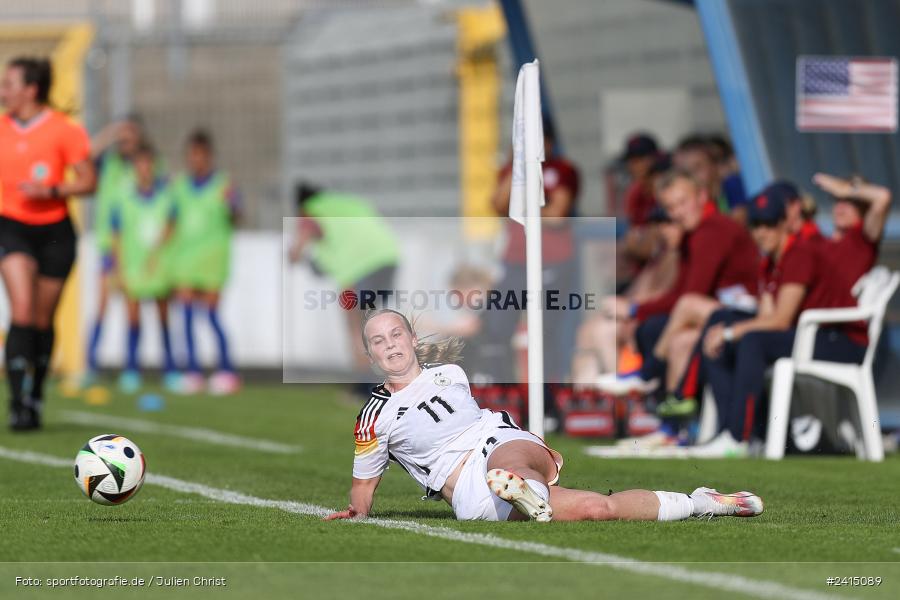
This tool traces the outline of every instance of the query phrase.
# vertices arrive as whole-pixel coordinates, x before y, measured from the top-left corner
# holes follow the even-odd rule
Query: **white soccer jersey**
[[[372,396],[359,413],[355,430],[356,445],[353,476],[360,479],[368,479],[382,475],[391,459],[395,460],[427,491],[439,491],[460,460],[478,443],[485,420],[493,412],[480,409],[473,397],[464,371],[457,365],[425,365],[422,373],[404,389],[392,394],[382,386],[375,387]]]

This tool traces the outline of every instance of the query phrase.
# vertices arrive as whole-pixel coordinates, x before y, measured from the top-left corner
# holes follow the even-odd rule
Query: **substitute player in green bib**
[[[135,393],[141,385],[138,351],[141,330],[140,307],[142,301],[154,301],[158,309],[164,353],[164,384],[169,389],[179,389],[179,375],[173,359],[168,324],[168,300],[172,291],[171,266],[171,239],[176,210],[171,188],[165,179],[155,175],[155,152],[149,144],[141,143],[133,158],[134,176],[111,212],[111,231],[117,266],[127,302],[128,335],[126,367],[119,379],[120,388],[127,393]]]
[[[240,388],[240,381],[231,362],[227,339],[218,312],[220,296],[229,274],[233,226],[239,215],[239,195],[227,173],[215,167],[213,142],[209,133],[203,130],[196,130],[188,138],[186,151],[187,173],[177,178],[173,184],[173,191],[178,213],[173,240],[175,251],[173,266],[173,276],[178,298],[184,304],[184,320],[187,357],[187,371],[182,381],[183,391],[190,394],[201,390],[204,383],[195,348],[193,322],[195,304],[205,310],[217,342],[219,357],[218,369],[209,379],[209,392],[217,395],[232,394]]]
[[[360,308],[345,311],[349,335],[354,344],[354,361],[358,372],[363,375],[369,368],[369,360],[357,333],[362,325],[362,311],[366,308],[380,307],[384,300],[382,293],[392,291],[400,253],[399,241],[389,224],[369,200],[354,195],[330,191],[307,182],[301,182],[295,190],[298,213],[296,236],[289,251],[291,261],[308,260],[315,272],[331,279],[343,295],[355,294]],[[357,388],[365,395],[369,389]]]
[[[89,338],[87,356],[87,372],[82,384],[89,385],[94,381],[99,367],[98,353],[109,296],[119,288],[122,283],[115,280],[116,268],[112,245],[113,237],[111,216],[114,207],[127,192],[134,175],[132,161],[137,148],[146,139],[141,118],[137,115],[130,115],[107,126],[92,140],[92,156],[98,169],[98,183],[93,208],[94,216],[93,231],[95,245],[100,258],[100,275],[97,312]],[[162,161],[157,159],[155,169],[158,176],[166,172]]]

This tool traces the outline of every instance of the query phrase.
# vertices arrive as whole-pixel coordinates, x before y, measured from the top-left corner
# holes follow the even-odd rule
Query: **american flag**
[[[796,126],[799,131],[878,132],[895,132],[897,128],[898,88],[898,67],[896,58],[874,57],[830,57],[800,56],[797,60]]]

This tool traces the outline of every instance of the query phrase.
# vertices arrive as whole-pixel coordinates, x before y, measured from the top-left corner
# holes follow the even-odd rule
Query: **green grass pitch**
[[[375,516],[404,522],[401,529],[354,522],[323,522],[317,517],[268,507],[228,503],[147,483],[133,500],[119,508],[95,505],[81,495],[69,469],[0,458],[0,597],[92,597],[109,591],[70,586],[54,589],[16,584],[16,577],[141,577],[227,577],[227,587],[120,587],[115,592],[122,597],[297,598],[403,598],[558,597],[575,598],[614,597],[837,597],[894,598],[900,590],[900,459],[892,456],[882,464],[862,464],[851,457],[791,458],[781,462],[606,460],[585,456],[582,441],[552,436],[548,441],[566,456],[562,484],[601,491],[641,488],[689,491],[702,484],[729,490],[752,489],[764,497],[767,512],[757,519],[692,520],[675,523],[504,523],[456,522],[445,503],[422,502],[418,487],[396,466],[388,471],[376,495]],[[331,508],[346,506],[353,449],[352,430],[357,409],[336,386],[252,385],[233,398],[169,397],[162,412],[139,412],[136,398],[112,393],[111,403],[99,407],[54,395],[48,405],[45,431],[33,434],[0,433],[0,449],[32,452],[70,460],[88,438],[101,433],[118,433],[134,440],[146,455],[149,472],[266,499],[294,501]],[[193,427],[301,446],[299,454],[281,454],[212,444],[205,440],[79,424],[66,417],[65,411],[95,412],[176,426]],[[567,550],[570,558],[606,556],[634,562],[629,565],[592,564],[531,551],[530,542]],[[826,577],[882,577],[882,585],[869,587],[826,586]],[[427,534],[435,529],[500,539],[502,544],[471,543]],[[723,587],[716,582],[738,582],[738,589]]]

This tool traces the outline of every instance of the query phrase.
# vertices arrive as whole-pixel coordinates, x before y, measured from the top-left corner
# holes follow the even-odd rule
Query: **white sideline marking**
[[[693,571],[677,565],[661,563],[650,563],[611,554],[548,545],[540,543],[506,539],[490,534],[468,533],[444,527],[431,526],[412,521],[375,518],[356,520],[360,524],[374,525],[385,528],[401,530],[446,540],[534,554],[577,562],[599,564],[615,569],[677,581],[766,599],[779,598],[790,598],[804,600],[828,600],[835,597],[770,581],[750,579],[739,575],[703,571]],[[322,517],[331,513],[332,509],[316,505],[292,501],[265,499],[229,490],[217,488],[148,472],[145,482],[178,492],[195,494],[225,503],[278,509],[295,514]],[[0,447],[0,458],[34,464],[70,468],[73,461],[42,454]]]
[[[690,458],[688,447],[670,446],[648,447],[636,445],[618,446],[586,446],[583,451],[587,455],[602,458],[626,458],[685,459]]]
[[[75,424],[105,426],[126,429],[137,432],[163,435],[205,442],[217,445],[228,446],[281,454],[294,454],[303,451],[300,446],[285,444],[268,440],[240,436],[221,432],[209,429],[170,425],[139,419],[112,416],[104,414],[78,411],[61,411],[64,420]]]

